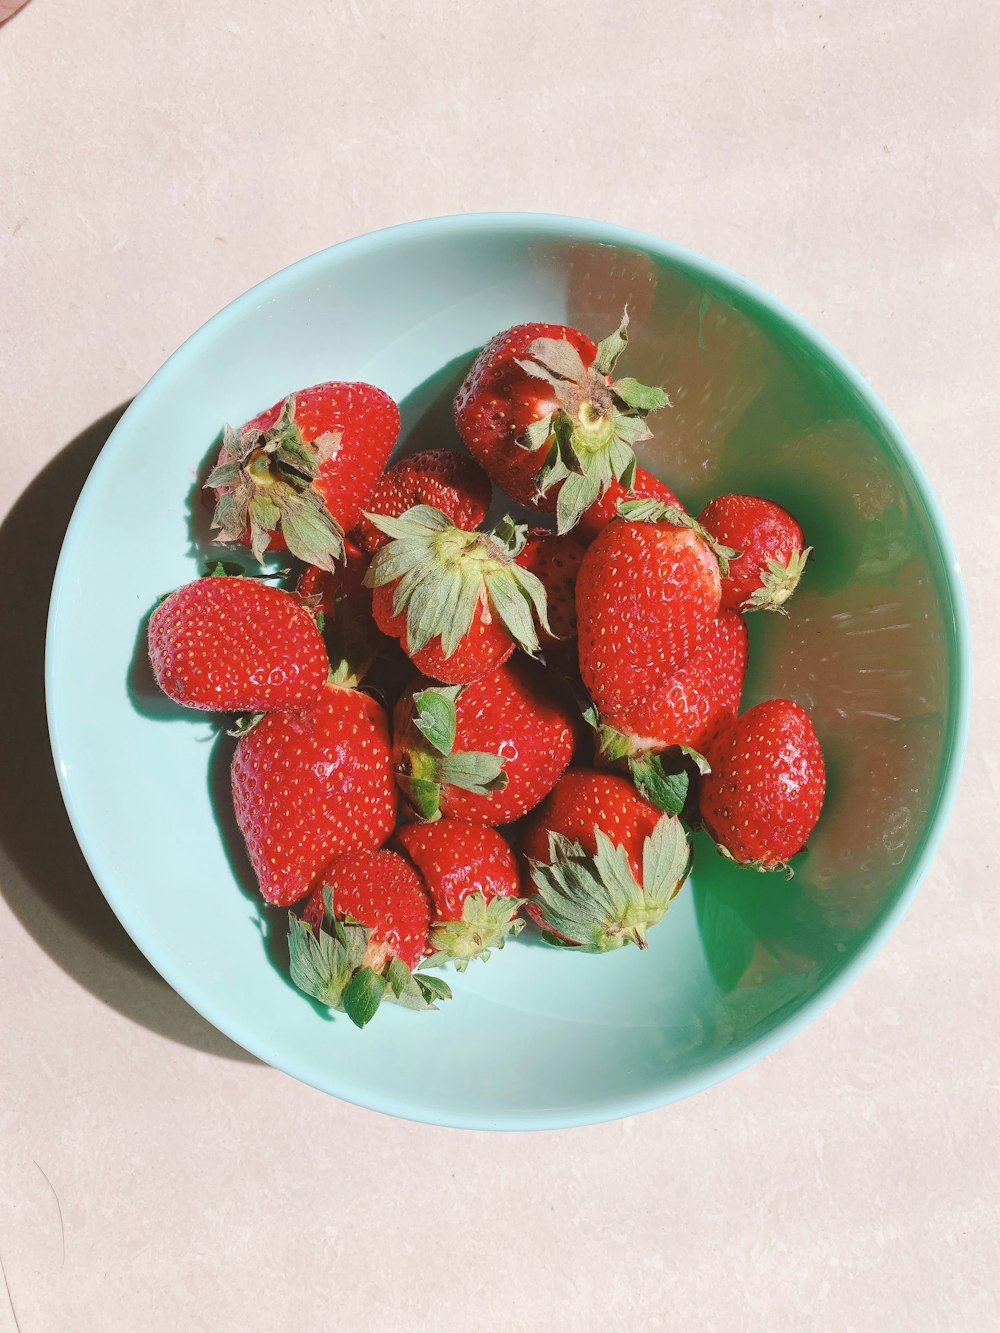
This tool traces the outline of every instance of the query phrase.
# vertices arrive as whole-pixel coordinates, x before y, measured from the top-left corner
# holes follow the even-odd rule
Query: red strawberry
[[[735,612],[723,610],[716,621],[710,624],[694,652],[680,668],[649,693],[627,704],[611,709],[601,717],[602,722],[628,739],[630,754],[682,745],[704,753],[709,741],[722,723],[733,718],[738,711],[748,659],[748,636],[742,617]]]
[[[326,382],[293,394],[251,420],[236,433],[227,425],[219,460],[204,484],[216,491],[217,501],[213,522],[220,542],[240,542],[251,547],[258,561],[267,549],[287,549],[304,561],[331,570],[343,551],[343,533],[356,525],[384,467],[398,435],[400,420],[397,405],[383,390],[364,383]]]
[[[319,698],[329,671],[327,653],[313,616],[295,595],[252,578],[209,576],[183,586],[162,601],[151,616],[148,628],[148,651],[154,675],[161,689],[176,702],[198,709],[250,712],[306,706]]]
[[[806,547],[801,527],[787,511],[771,501],[748,495],[724,495],[711,500],[700,516],[701,525],[718,541],[740,552],[730,560],[728,573],[722,582],[722,606],[733,609],[781,611],[797,586],[812,548]]]
[[[652,691],[684,665],[718,617],[721,589],[719,552],[696,522],[654,501],[638,501],[630,512],[640,517],[648,513],[651,521],[617,521],[607,525],[590,546],[580,568],[576,591],[579,629],[579,657],[582,679],[602,716]]]
[[[380,630],[398,639],[419,670],[446,682],[457,684],[472,682],[496,670],[519,645],[531,654],[538,651],[539,641],[534,618],[548,631],[545,589],[536,577],[515,562],[523,547],[527,530],[505,518],[493,532],[467,532],[455,527],[445,515],[427,506],[417,506],[398,518],[372,516],[376,525],[393,539],[373,556],[366,583],[374,589],[373,613]]]
[[[668,404],[667,394],[631,379],[611,380],[615,364],[627,344],[626,317],[618,330],[597,347],[585,334],[568,326],[535,323],[519,325],[496,335],[480,352],[456,398],[455,415],[458,431],[468,448],[500,488],[522,503],[556,513],[560,533],[569,530],[615,479],[628,479],[635,464],[632,445],[650,434],[644,420],[649,411]]]
[[[397,799],[393,781],[387,719],[376,700],[349,687],[329,684],[312,708],[286,713],[269,713],[238,741],[232,764],[232,787],[236,816],[265,900],[287,907],[313,890],[318,873],[335,857],[355,849],[376,849],[389,837],[395,825]]]
[[[407,860],[392,851],[355,850],[336,859],[326,868],[322,882],[306,903],[301,919],[289,913],[289,949],[292,980],[305,992],[326,1005],[343,1010],[358,1027],[363,1027],[374,1015],[383,1000],[393,1000],[415,1009],[433,1008],[435,999],[451,997],[449,988],[440,979],[413,972],[427,948],[431,906],[421,877]]]
[[[559,689],[554,674],[521,657],[500,668],[494,675],[464,687],[441,687],[426,679],[416,681],[396,705],[394,759],[398,781],[415,813],[422,819],[435,819],[438,813],[475,823],[497,825],[517,819],[537,804],[549,792],[571,759],[579,724],[573,704]]]
[[[387,470],[379,480],[365,507],[374,514],[398,517],[417,505],[430,506],[445,514],[455,526],[465,530],[475,529],[484,519],[491,501],[491,482],[475,460],[446,448],[419,452],[402,459]],[[391,539],[363,514],[357,526],[358,540],[369,553],[373,554]]]
[[[707,828],[725,854],[740,863],[762,870],[783,869],[788,859],[803,848],[818,819],[825,791],[825,770],[822,752],[808,714],[798,705],[786,699],[775,699],[756,705],[718,734],[710,749],[711,773],[704,778],[699,806]]]
[[[574,534],[582,542],[586,544],[593,540],[603,528],[617,516],[619,502],[631,499],[655,499],[670,507],[675,507],[683,511],[684,507],[681,502],[668,486],[646,470],[636,466],[631,491],[615,478],[602,496],[582,514]]]
[[[638,794],[627,780],[612,774],[584,769],[569,769],[543,805],[531,816],[522,834],[520,848],[529,861],[535,894],[527,903],[528,913],[558,942],[595,951],[608,951],[631,941],[644,949],[648,929],[659,922],[690,871],[690,846],[678,818],[662,813]]]
[[[523,923],[518,917],[520,878],[517,861],[507,842],[491,827],[443,818],[433,823],[404,825],[397,832],[395,841],[418,867],[430,893],[434,910],[429,947],[442,961],[451,960],[461,972],[474,958],[488,959],[492,948],[502,948],[508,936],[518,933]]]
[[[556,534],[546,528],[530,529],[524,548],[517,558],[517,563],[534,574],[544,586],[551,634],[542,633],[540,637],[543,647],[575,640],[577,632],[575,589],[579,567],[585,553],[584,547],[571,536]]]
[[[322,876],[323,883],[310,896],[303,909],[302,919],[316,930],[321,927],[325,913],[324,889],[330,889],[333,914],[340,921],[351,919],[369,928],[372,932],[366,954],[366,964],[380,970],[391,956],[399,957],[411,970],[417,967],[428,949],[431,914],[431,903],[421,876],[405,858],[390,850],[360,850],[347,853],[331,862]]]

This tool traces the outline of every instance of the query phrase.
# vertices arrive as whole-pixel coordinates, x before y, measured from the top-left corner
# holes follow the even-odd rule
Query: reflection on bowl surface
[[[168,362],[124,416],[87,483],[63,551],[50,620],[48,692],[54,747],[71,816],[93,870],[117,913],[155,965],[210,1020],[262,1058],[342,1097],[403,1115],[462,1126],[539,1127],[597,1120],[648,1108],[702,1087],[768,1050],[826,1004],[888,933],[928,865],[957,776],[967,700],[965,619],[950,543],[932,496],[899,432],[859,377],[797,318],[737,276],[660,241],[604,225],[525,215],[446,218],[360,238],[279,273],[221,313]],[[721,490],[766,494],[795,512],[817,551],[788,615],[754,617],[747,702],[787,694],[811,710],[829,763],[829,793],[821,821],[790,882],[729,866],[699,836],[694,876],[643,954],[631,949],[591,958],[515,942],[490,962],[455,978],[456,999],[434,1015],[387,1010],[363,1033],[322,1015],[292,988],[268,943],[282,934],[244,891],[208,781],[212,722],[177,719],[130,686],[137,625],[161,593],[198,573],[200,553],[191,540],[191,478],[225,420],[240,421],[296,387],[328,378],[365,379],[385,387],[402,406],[401,452],[454,441],[449,402],[476,350],[498,329],[530,319],[573,323],[598,337],[614,327],[626,304],[631,316],[628,374],[667,388],[674,406],[658,415],[638,461],[670,483],[694,512]]]

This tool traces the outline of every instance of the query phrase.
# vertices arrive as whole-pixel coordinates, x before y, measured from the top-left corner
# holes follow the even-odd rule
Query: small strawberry
[[[718,617],[721,590],[720,567],[728,552],[714,543],[693,519],[655,501],[634,501],[623,506],[624,521],[611,522],[591,544],[580,567],[576,590],[579,630],[579,660],[582,679],[602,716],[652,691],[684,665]]]
[[[809,716],[800,706],[786,699],[775,699],[754,706],[718,734],[710,748],[711,771],[702,782],[700,809],[706,826],[725,855],[738,862],[760,870],[784,869],[786,861],[803,848],[819,817],[825,790],[825,770],[822,752]]]
[[[391,763],[391,749],[385,713],[374,699],[346,685],[330,683],[311,707],[298,711],[267,714],[239,739],[232,761],[232,788],[236,817],[265,900],[286,907],[307,895],[315,886],[318,874],[333,858],[356,849],[377,849],[394,830],[397,801]]]
[[[389,468],[378,481],[365,508],[375,514],[397,518],[415,506],[422,505],[434,508],[445,515],[457,528],[473,530],[484,520],[491,499],[490,479],[474,460],[463,454],[444,449],[433,449],[419,452],[402,459]],[[391,539],[363,514],[357,526],[358,541],[372,555]]]
[[[772,501],[748,495],[724,495],[711,500],[698,520],[717,541],[735,549],[739,553],[730,559],[728,572],[722,581],[722,605],[730,609],[747,611],[758,610],[782,611],[798,584],[812,548],[806,547],[802,530],[793,516]]]
[[[558,687],[554,673],[520,657],[500,668],[495,674],[462,688],[437,686],[429,680],[416,681],[397,703],[394,726],[394,761],[398,782],[409,804],[420,819],[433,820],[440,814],[474,823],[500,825],[521,817],[547,795],[572,758],[578,724],[573,704]]]
[[[213,522],[219,542],[248,544],[259,561],[267,549],[287,549],[304,561],[330,571],[343,552],[343,534],[357,524],[395,443],[401,421],[396,403],[380,389],[364,383],[325,382],[289,396],[247,423],[237,432],[227,425],[218,461],[204,485],[216,491],[217,501]]]
[[[641,792],[653,803],[676,814],[681,812],[688,787],[687,767],[680,762],[664,766],[662,751],[677,747],[692,758],[703,773],[708,766],[702,761],[715,734],[738,714],[748,658],[748,634],[743,619],[735,612],[723,610],[709,627],[688,661],[649,693],[632,702],[610,710],[600,718],[598,730],[600,755],[609,763],[627,758],[630,772]]]
[[[633,942],[645,949],[647,931],[659,922],[690,871],[690,844],[678,818],[662,813],[638,795],[627,780],[612,774],[583,769],[569,769],[545,803],[530,818],[521,836],[521,851],[527,858],[535,891],[526,908],[552,942],[602,952]]]
[[[540,637],[543,648],[575,640],[577,632],[575,592],[577,574],[585,552],[584,547],[570,535],[559,535],[543,527],[529,530],[524,548],[517,557],[517,563],[535,575],[543,585],[546,593],[548,620],[552,634],[542,633]]]
[[[491,827],[443,818],[435,823],[405,825],[397,831],[395,842],[408,855],[422,875],[431,896],[434,912],[430,935],[432,962],[453,961],[457,969],[463,972],[471,960],[488,960],[492,948],[502,949],[509,935],[516,935],[524,924],[517,915],[520,904],[520,877],[517,861],[506,840]]]
[[[498,334],[481,350],[455,400],[455,418],[460,437],[499,487],[521,503],[556,513],[559,532],[568,531],[617,478],[629,486],[635,465],[633,445],[651,434],[644,420],[649,411],[668,405],[667,394],[628,378],[612,381],[614,366],[627,344],[626,316],[618,330],[597,346],[581,331],[567,326],[535,323],[519,325]]]
[[[209,576],[185,585],[168,596],[154,611],[148,625],[148,650],[153,673],[161,689],[176,702],[197,709],[248,712],[299,707],[318,700],[330,670],[327,654],[313,615],[295,595],[248,577]]]
[[[457,529],[445,515],[428,506],[416,506],[399,518],[369,515],[375,525],[392,538],[373,558],[365,582],[374,589],[373,614],[381,631],[398,639],[418,670],[453,685],[472,682],[496,670],[519,646],[532,655],[540,648],[535,618],[547,632],[545,588],[533,574],[519,566],[516,560],[524,545],[527,530],[505,518],[492,533]]]
[[[630,491],[616,478],[601,497],[582,514],[573,535],[585,544],[589,544],[610,521],[618,516],[618,504],[623,501],[645,499],[659,500],[667,506],[684,511],[684,506],[668,486],[642,467],[636,467]]]
[[[345,1012],[358,1028],[367,1025],[385,999],[418,1009],[434,1008],[436,999],[450,998],[451,991],[441,979],[414,971],[427,948],[431,906],[422,879],[410,863],[392,851],[357,850],[335,859],[324,872],[323,881],[306,903],[301,919],[289,913],[289,949],[291,977],[299,988],[322,1003]]]

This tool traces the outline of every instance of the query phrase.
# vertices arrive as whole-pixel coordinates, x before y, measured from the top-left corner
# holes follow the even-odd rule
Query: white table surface
[[[0,476],[3,666],[0,822],[0,1315],[1,1331],[110,1330],[458,1329],[991,1330],[1000,1327],[998,803],[998,626],[989,563],[1000,544],[995,493],[1000,419],[999,11],[987,0],[902,4],[771,1],[611,4],[356,0],[33,0],[0,30]],[[976,710],[964,783],[938,860],[909,916],[879,959],[822,1020],[766,1061],[708,1093],[637,1119],[574,1132],[494,1136],[414,1126],[341,1104],[247,1058],[161,983],[118,927],[76,854],[48,767],[39,676],[44,608],[59,540],[76,491],[117,412],[179,343],[232,296],[289,261],[353,234],[419,216],[488,208],[549,210],[620,221],[691,246],[749,275],[810,318],[865,372],[906,429],[949,513],[968,579],[977,655]]]

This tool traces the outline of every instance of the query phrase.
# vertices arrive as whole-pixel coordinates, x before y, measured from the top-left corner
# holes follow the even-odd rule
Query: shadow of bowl
[[[214,1054],[249,1061],[254,1059],[202,1018],[154,971],[119,923],[92,876],[69,823],[53,768],[46,721],[43,667],[48,599],[62,540],[80,490],[96,458],[128,404],[107,413],[68,444],[27,487],[0,526],[0,561],[7,575],[0,589],[0,620],[16,632],[16,650],[0,653],[0,692],[7,703],[4,731],[5,766],[10,779],[0,805],[0,893],[28,933],[69,976],[125,1016],[172,1040]]]

